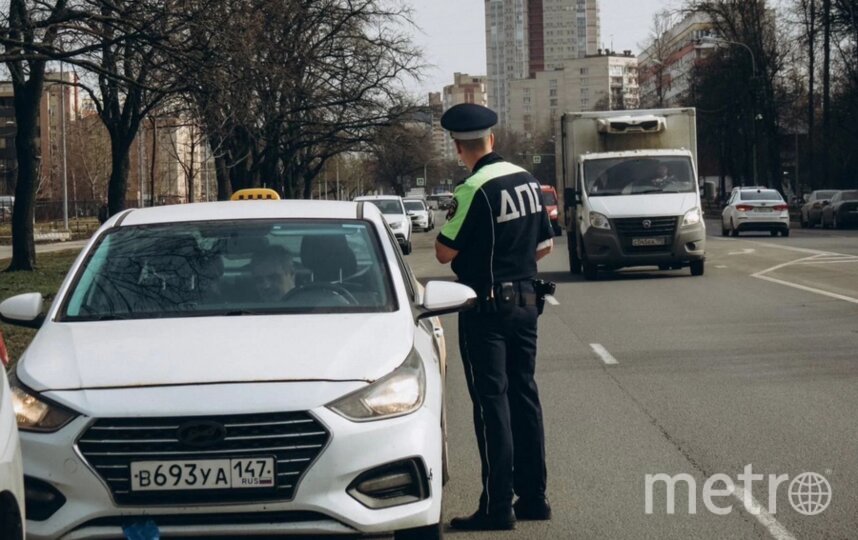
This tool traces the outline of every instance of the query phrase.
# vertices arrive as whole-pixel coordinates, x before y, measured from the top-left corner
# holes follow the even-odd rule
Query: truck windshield
[[[584,185],[588,196],[608,196],[662,193],[693,193],[696,188],[692,173],[690,158],[683,156],[672,156],[654,157],[653,156],[586,160],[584,164]]]

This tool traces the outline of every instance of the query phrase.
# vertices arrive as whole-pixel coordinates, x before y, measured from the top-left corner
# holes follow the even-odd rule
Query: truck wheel
[[[705,261],[701,260],[696,261],[692,261],[690,264],[691,276],[700,276],[704,275],[705,267]]]
[[[571,239],[574,237],[569,237],[569,241],[568,248],[569,256],[570,272],[576,275],[581,274],[582,270],[582,262],[580,258],[577,253],[577,243]]]
[[[598,269],[596,265],[587,261],[582,261],[582,268],[583,274],[586,279],[590,281],[594,281],[598,279]]]

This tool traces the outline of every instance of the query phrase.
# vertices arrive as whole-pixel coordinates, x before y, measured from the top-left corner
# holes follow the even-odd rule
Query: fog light
[[[428,481],[422,461],[415,459],[411,459],[377,467],[361,474],[351,483],[347,491],[351,496],[369,508],[374,509],[386,508],[415,502],[429,498],[429,488]]]
[[[44,521],[48,519],[60,509],[66,503],[66,498],[55,488],[51,485],[43,481],[30,477],[24,476],[26,519],[36,521]]]

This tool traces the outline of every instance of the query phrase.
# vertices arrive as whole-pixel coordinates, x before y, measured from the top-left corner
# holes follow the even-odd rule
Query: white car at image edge
[[[122,538],[124,528],[149,523],[164,536],[226,537],[253,535],[395,534],[397,538],[438,538],[442,534],[441,511],[446,454],[443,399],[445,369],[442,332],[435,316],[467,308],[476,298],[471,288],[449,282],[416,283],[380,213],[372,204],[348,202],[258,200],[180,205],[125,211],[107,221],[77,258],[46,314],[39,293],[19,295],[0,303],[3,320],[40,329],[18,363],[13,382],[27,485],[28,539]]]
[[[722,236],[729,236],[738,237],[740,232],[769,232],[771,236],[790,236],[790,224],[789,207],[779,192],[773,189],[757,187],[738,187],[733,189],[725,207],[722,212]]]
[[[23,481],[23,473],[22,460],[15,414],[12,402],[12,396],[6,373],[6,367],[9,363],[9,359],[2,333],[0,331],[0,362],[2,362],[2,373],[0,373],[0,537],[4,540],[22,540],[24,536],[24,509],[25,493]]]

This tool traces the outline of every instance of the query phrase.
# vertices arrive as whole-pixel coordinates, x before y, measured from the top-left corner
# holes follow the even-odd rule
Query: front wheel
[[[401,248],[404,255],[408,255],[411,254],[412,250],[412,244],[410,240],[409,240],[402,244],[401,243]]]
[[[704,275],[705,267],[705,261],[701,260],[696,261],[692,261],[690,264],[691,276],[700,276]]]
[[[782,230],[781,233],[783,237],[789,237],[790,235],[790,229],[787,228],[787,229]]]
[[[442,521],[437,524],[394,532],[394,540],[441,540],[444,536],[443,531],[444,529]]]
[[[572,241],[572,236],[569,239],[569,256],[570,272],[573,274],[581,274],[582,270],[582,261],[577,252],[577,242]]]

